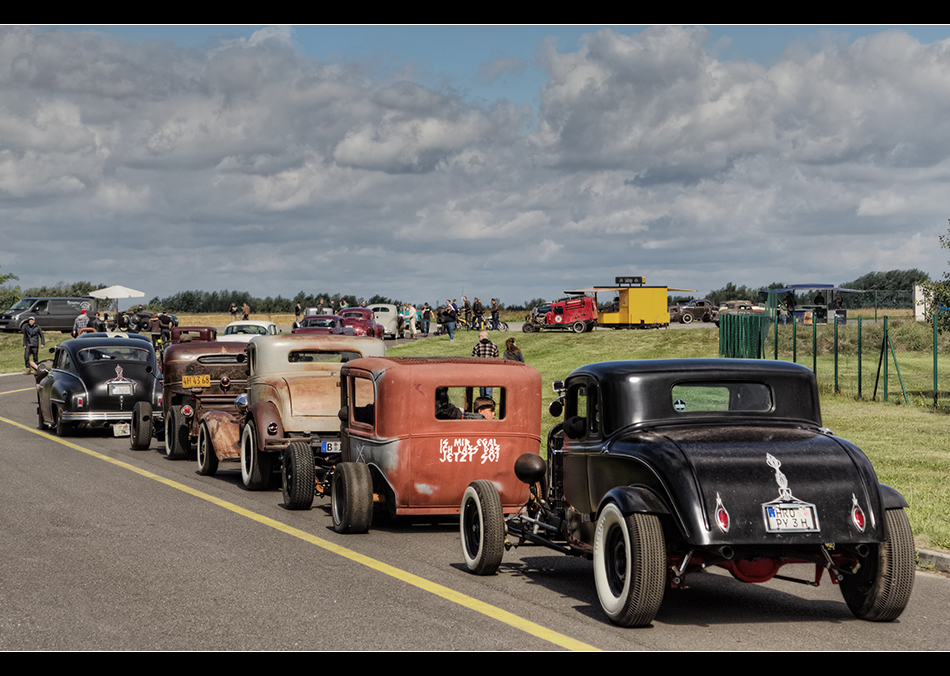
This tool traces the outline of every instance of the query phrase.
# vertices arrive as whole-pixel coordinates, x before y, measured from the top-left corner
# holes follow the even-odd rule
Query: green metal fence
[[[857,398],[920,404],[939,409],[950,410],[950,396],[946,383],[950,382],[950,360],[938,360],[950,347],[950,335],[938,333],[936,323],[894,320],[884,315],[879,322],[865,321],[860,317],[846,324],[836,322],[826,325],[777,322],[775,313],[762,315],[728,315],[720,317],[720,355],[724,357],[780,359],[804,364],[814,371],[822,389]]]

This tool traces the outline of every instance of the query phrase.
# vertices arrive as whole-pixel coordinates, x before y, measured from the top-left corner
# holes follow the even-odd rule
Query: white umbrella
[[[116,285],[96,290],[89,293],[91,297],[106,299],[112,299],[136,297],[144,297],[145,293],[119,285]]]
[[[89,295],[96,298],[107,299],[116,299],[116,313],[118,310],[118,298],[144,297],[146,293],[119,285],[115,285],[90,292]]]

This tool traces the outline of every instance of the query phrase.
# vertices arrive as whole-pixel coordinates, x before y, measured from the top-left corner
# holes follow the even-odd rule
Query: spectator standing
[[[463,304],[462,308],[464,321],[471,327],[472,311],[472,307],[466,296],[462,296],[462,300]]]
[[[301,316],[302,309],[301,306],[300,302],[297,302],[295,306],[295,321],[299,323]]]
[[[444,311],[443,324],[449,335],[450,342],[454,342],[454,332],[458,314],[451,301],[447,299]]]
[[[249,305],[245,302],[242,306],[242,319],[246,321],[247,320],[249,319],[250,309]]]
[[[100,313],[97,311],[94,316],[89,325],[94,328],[96,332],[106,332],[106,328],[105,321],[100,318]]]
[[[526,363],[522,352],[515,344],[516,340],[515,337],[511,337],[506,340],[506,348],[503,356],[505,360],[516,361],[523,363]]]
[[[236,318],[238,310],[237,306],[235,302],[232,302],[230,306],[230,314],[232,318],[232,321],[236,320]]]
[[[75,319],[72,331],[72,336],[77,337],[81,331],[87,327],[89,322],[89,318],[86,310],[82,310],[79,316]]]
[[[486,332],[482,331],[479,335],[479,341],[474,347],[472,351],[472,357],[485,358],[492,358],[497,359],[499,355],[499,351],[496,345],[490,341]],[[492,387],[480,387],[480,397],[492,398]]]
[[[480,329],[482,328],[482,321],[484,310],[483,304],[481,302],[478,297],[475,297],[473,304],[474,322],[475,322],[473,326]]]
[[[431,308],[427,302],[425,302],[422,311],[422,320],[423,336],[428,337],[429,333],[431,318]]]
[[[23,327],[23,335],[24,357],[26,372],[28,374],[32,372],[32,369],[39,360],[38,353],[40,346],[45,347],[45,337],[41,328],[35,323],[35,318],[31,316]]]
[[[499,306],[496,299],[492,297],[491,302],[492,325],[491,330],[498,331],[499,315]]]

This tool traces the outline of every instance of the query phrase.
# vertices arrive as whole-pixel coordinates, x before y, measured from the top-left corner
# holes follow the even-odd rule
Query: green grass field
[[[919,546],[950,550],[950,525],[945,518],[950,501],[950,444],[947,440],[950,374],[946,356],[941,363],[942,408],[937,414],[927,408],[932,387],[932,357],[928,351],[906,351],[906,345],[897,347],[899,364],[908,389],[915,393],[909,406],[903,405],[896,373],[889,381],[889,403],[866,401],[872,391],[878,356],[866,353],[862,367],[865,400],[856,400],[856,353],[839,359],[839,368],[851,375],[846,378],[839,376],[840,396],[833,393],[833,358],[819,351],[818,369],[824,424],[838,434],[853,441],[870,457],[882,482],[896,487],[910,503],[909,515]],[[542,436],[558,421],[547,414],[547,406],[554,398],[551,382],[565,378],[573,369],[591,362],[630,359],[685,358],[718,358],[718,331],[712,327],[683,330],[623,331],[596,331],[590,334],[490,332],[491,339],[503,350],[506,338],[515,337],[529,364],[541,371],[543,382]],[[476,332],[458,332],[454,343],[444,335],[389,348],[392,355],[409,356],[470,355],[478,337]],[[22,372],[22,337],[18,334],[0,334],[0,373]],[[224,326],[230,319],[228,315],[181,316],[183,324]],[[47,333],[47,348],[68,338],[68,334]],[[293,315],[277,315],[268,319],[282,325],[292,323]],[[798,361],[810,367],[811,357],[800,352]],[[780,350],[780,358],[791,360],[790,342],[788,352]],[[256,320],[269,318],[252,314]],[[920,329],[905,328],[904,333]]]

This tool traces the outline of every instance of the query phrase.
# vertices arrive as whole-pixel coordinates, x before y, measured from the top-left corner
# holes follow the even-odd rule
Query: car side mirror
[[[557,418],[561,416],[563,412],[563,405],[561,399],[555,399],[549,406],[549,411],[550,415]]]

